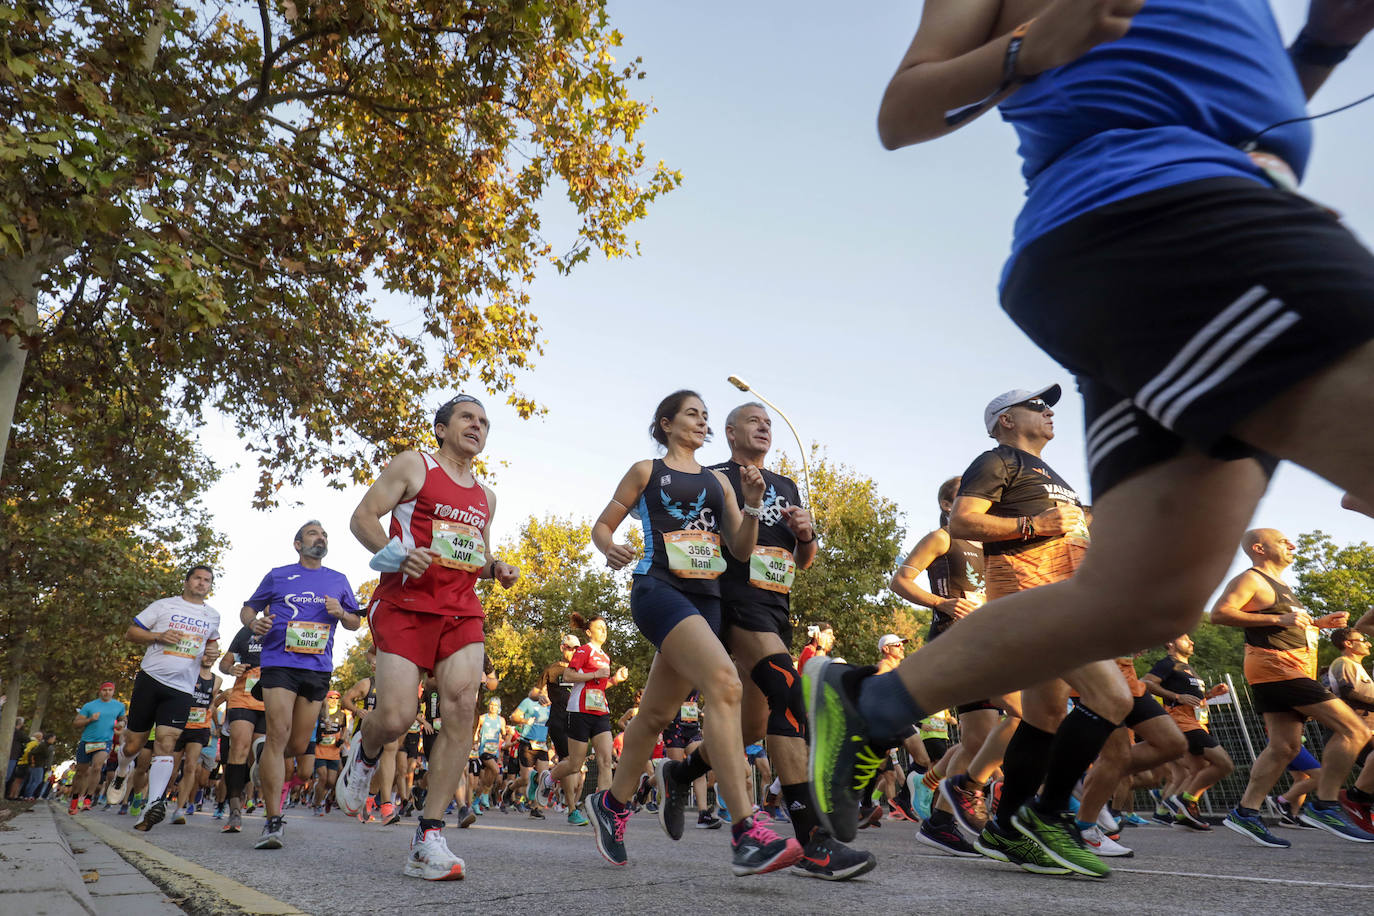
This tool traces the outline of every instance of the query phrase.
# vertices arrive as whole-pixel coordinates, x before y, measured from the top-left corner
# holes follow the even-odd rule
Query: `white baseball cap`
[[[567,634],[562,639],[562,645],[569,647],[576,648],[580,647],[580,641],[575,635]]]
[[[1056,404],[1063,394],[1060,384],[1053,384],[1042,389],[1036,390],[1016,389],[1002,393],[990,401],[984,410],[984,421],[987,432],[991,435],[996,427],[998,418],[1010,408],[1036,398],[1040,398],[1050,405]]]
[[[905,644],[911,640],[903,638],[895,634],[886,634],[879,639],[878,647],[880,652],[889,646],[899,644]]]

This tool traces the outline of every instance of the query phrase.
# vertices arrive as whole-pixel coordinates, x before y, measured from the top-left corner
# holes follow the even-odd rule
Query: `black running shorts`
[[[1134,698],[1132,710],[1125,718],[1122,724],[1129,728],[1135,728],[1140,724],[1150,719],[1169,716],[1161,704],[1148,695]]]
[[[183,692],[162,683],[141,669],[135,680],[125,728],[132,734],[147,733],[155,725],[166,728],[183,729],[186,723],[192,700],[191,692]]]
[[[261,668],[261,677],[253,692],[255,698],[259,690],[278,688],[286,689],[296,694],[298,698],[310,702],[320,702],[324,700],[330,687],[331,672],[282,666],[274,666]]]
[[[1250,689],[1255,701],[1255,708],[1260,714],[1290,712],[1300,716],[1296,711],[1298,707],[1307,707],[1337,699],[1334,695],[1318,681],[1308,678],[1295,678],[1282,681],[1251,684]]]
[[[785,646],[792,644],[793,626],[787,611],[779,607],[760,604],[754,602],[722,598],[722,638],[728,646],[729,631],[733,626],[749,632],[772,633],[778,634]]]
[[[1094,499],[1134,473],[1178,455],[1185,444],[1219,459],[1256,458],[1271,471],[1277,461],[1228,435],[1238,422],[1374,336],[1374,257],[1334,216],[1304,198],[1238,177],[1192,181],[1094,209],[1028,244],[1009,271],[1001,299],[1006,313],[1048,354],[1076,375],[1085,406],[1086,448]]]
[[[1183,732],[1187,743],[1189,753],[1196,756],[1202,756],[1208,748],[1221,746],[1219,740],[1205,729],[1200,728]]]

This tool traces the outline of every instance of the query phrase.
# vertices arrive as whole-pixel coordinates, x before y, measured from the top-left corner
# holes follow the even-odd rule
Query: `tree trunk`
[[[0,320],[9,319],[17,324],[17,333],[0,335],[0,473],[4,468],[5,455],[14,417],[28,352],[21,335],[38,333],[39,327],[36,299],[39,280],[55,254],[39,242],[24,257],[0,259]]]
[[[43,723],[51,696],[51,685],[45,682],[40,685],[37,690],[34,715],[28,726],[29,733],[43,730]]]
[[[24,682],[27,648],[27,640],[20,642],[13,653],[11,666],[5,673],[6,694],[9,698],[0,712],[0,778],[6,773],[20,702],[20,695]]]

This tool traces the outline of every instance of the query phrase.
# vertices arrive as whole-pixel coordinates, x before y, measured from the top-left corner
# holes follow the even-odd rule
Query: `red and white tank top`
[[[429,548],[440,553],[421,577],[414,578],[399,572],[381,573],[373,598],[373,609],[380,601],[404,610],[453,616],[484,616],[484,611],[473,588],[486,561],[486,534],[489,512],[485,491],[480,484],[468,487],[457,484],[432,455],[422,454],[426,469],[424,484],[414,498],[400,504],[393,510],[389,531],[390,537],[399,537],[406,548]]]
[[[597,715],[609,715],[609,708],[605,693],[609,678],[600,678],[578,683],[572,686],[567,707],[568,711]],[[575,651],[568,665],[569,669],[584,673],[590,673],[610,665],[610,659],[601,649],[590,644],[584,644]]]

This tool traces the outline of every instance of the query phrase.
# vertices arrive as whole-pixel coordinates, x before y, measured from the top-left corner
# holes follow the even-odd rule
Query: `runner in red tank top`
[[[450,852],[442,833],[444,808],[457,789],[471,745],[478,683],[483,679],[483,609],[473,587],[478,579],[491,577],[508,588],[520,577],[518,568],[494,559],[489,546],[496,499],[492,491],[473,476],[472,463],[484,448],[490,424],[480,401],[461,394],[440,407],[435,417],[436,454],[404,451],[385,468],[352,515],[351,528],[358,540],[375,554],[370,565],[382,573],[368,612],[376,653],[376,708],[364,721],[335,790],[341,806],[350,816],[363,806],[372,774],[384,745],[399,738],[416,719],[419,682],[426,671],[434,674],[446,723],[434,740],[426,803],[404,870],[406,875],[433,880],[463,879],[465,863]],[[391,513],[389,532],[378,520]]]

